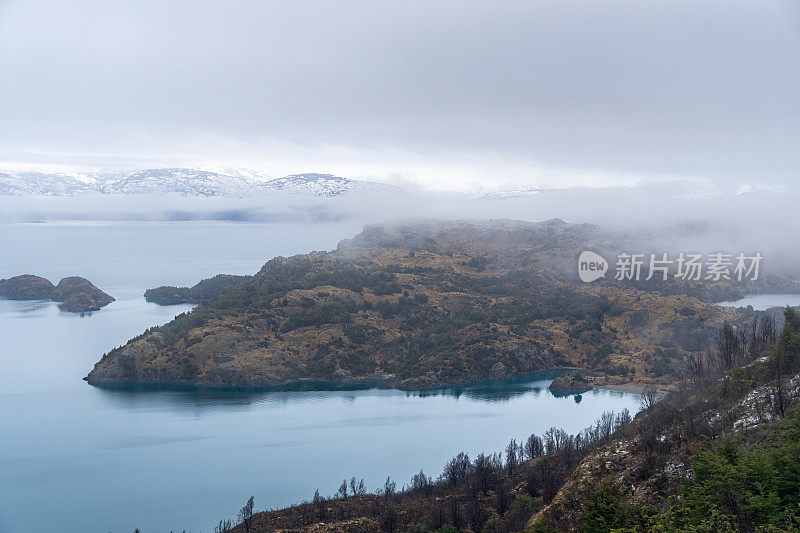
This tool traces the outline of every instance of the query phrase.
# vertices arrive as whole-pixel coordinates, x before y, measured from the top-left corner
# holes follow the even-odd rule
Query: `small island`
[[[577,374],[573,376],[568,375],[560,376],[553,380],[548,389],[556,396],[566,396],[574,394],[581,394],[594,388],[593,384],[581,374]]]
[[[63,278],[56,286],[44,277],[27,274],[5,279],[0,279],[0,297],[22,300],[51,300],[59,303],[60,310],[76,313],[83,313],[96,311],[116,300],[98,288],[85,278],[74,276]]]

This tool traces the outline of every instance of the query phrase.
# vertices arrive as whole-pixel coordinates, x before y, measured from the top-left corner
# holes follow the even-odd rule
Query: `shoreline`
[[[186,382],[158,382],[112,381],[89,379],[87,375],[83,379],[88,385],[106,390],[129,391],[183,391],[245,393],[274,392],[307,392],[378,389],[388,390],[430,392],[440,390],[468,388],[490,384],[509,383],[528,380],[539,376],[543,379],[551,379],[578,371],[591,372],[587,369],[578,367],[555,367],[547,369],[523,373],[501,378],[431,384],[430,386],[403,387],[394,375],[360,379],[340,380],[308,380],[302,379],[280,384],[244,386]],[[594,389],[641,395],[647,385],[654,385],[659,395],[663,395],[670,389],[670,385],[645,383],[633,381],[625,383],[603,383],[591,382]]]
[[[189,382],[124,381],[92,379],[87,376],[82,378],[88,385],[107,390],[130,391],[163,391],[168,390],[179,391],[260,392],[302,392],[380,389],[407,391],[424,391],[429,392],[438,390],[466,388],[488,384],[527,380],[541,375],[542,379],[549,379],[581,369],[576,367],[556,367],[517,374],[501,378],[458,381],[447,383],[438,383],[427,386],[403,387],[394,375],[380,376],[360,379],[338,380],[321,380],[301,379],[279,384],[242,386]]]
[[[603,390],[641,395],[647,384],[643,384],[632,382],[631,383],[617,384],[595,384],[594,389]]]
[[[637,382],[627,382],[629,383],[613,384],[595,384],[595,389],[599,389],[625,393],[641,395],[646,387],[651,385],[655,387],[658,395],[662,396],[670,390],[670,385],[657,384]]]

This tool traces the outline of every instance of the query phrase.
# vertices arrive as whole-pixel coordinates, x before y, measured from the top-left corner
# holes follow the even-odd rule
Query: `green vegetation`
[[[695,378],[683,384],[679,391],[650,406],[631,425],[616,435],[618,442],[611,450],[588,459],[580,469],[589,474],[566,485],[555,503],[529,524],[528,531],[569,530],[580,524],[584,531],[619,532],[677,531],[681,532],[800,531],[800,405],[796,405],[800,387],[800,315],[787,307],[783,328],[776,340],[772,323],[767,318],[746,328],[723,325],[707,358],[696,364]]]
[[[800,527],[800,408],[795,407],[774,427],[737,436],[727,436],[720,442],[699,442],[691,458],[691,478],[683,481],[677,495],[672,497],[664,510],[649,506],[636,507],[614,484],[610,477],[602,480],[594,490],[586,496],[585,510],[582,517],[583,531],[602,532],[674,531],[682,532],[795,531]]]
[[[729,530],[766,528],[770,526],[782,530],[800,526],[800,410],[794,408],[777,428],[762,435],[750,435],[737,438],[728,436],[722,443],[704,443],[694,455],[691,464],[694,477],[686,481],[680,495],[663,515],[654,520],[654,525],[689,531],[701,529]],[[746,440],[764,436],[767,440],[751,445]]]
[[[163,286],[145,291],[144,295],[147,300],[162,304],[199,303],[211,301],[230,288],[240,285],[251,279],[251,276],[238,276],[222,274],[203,280],[192,287],[185,287]]]

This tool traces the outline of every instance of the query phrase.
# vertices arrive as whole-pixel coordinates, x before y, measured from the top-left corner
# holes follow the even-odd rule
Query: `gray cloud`
[[[503,2],[428,1],[168,2],[45,2],[0,0],[0,158],[10,161],[110,164],[151,157],[170,165],[176,158],[270,163],[297,154],[298,163],[332,171],[350,156],[372,160],[364,172],[387,175],[413,158],[426,168],[414,178],[437,180],[437,167],[457,175],[463,158],[479,160],[470,179],[501,180],[492,163],[514,161],[517,179],[562,180],[555,168],[598,170],[593,184],[603,184],[609,174],[700,176],[727,183],[758,182],[791,185],[797,177],[800,128],[800,9],[795,1],[690,0],[581,2],[570,0]]]

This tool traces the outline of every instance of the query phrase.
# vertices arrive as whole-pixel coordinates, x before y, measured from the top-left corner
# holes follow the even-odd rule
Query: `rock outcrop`
[[[116,300],[84,278],[75,276],[63,278],[57,285],[53,285],[50,281],[43,277],[27,274],[6,279],[0,279],[0,297],[5,297],[11,299],[22,299],[51,300],[59,303],[62,310],[77,313],[97,311]]]
[[[549,389],[555,396],[563,395],[580,394],[593,389],[594,387],[592,383],[581,376],[573,376],[565,375],[557,378],[550,384]]]
[[[54,299],[56,294],[56,287],[48,280],[42,277],[27,274],[5,279],[0,279],[0,296],[12,299]]]

